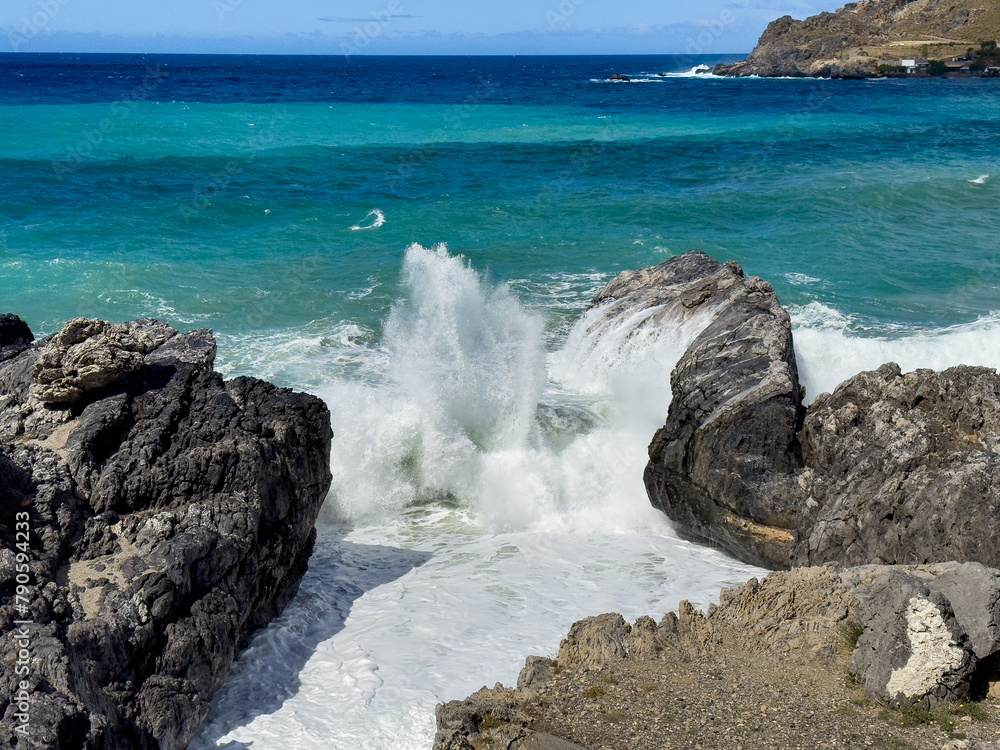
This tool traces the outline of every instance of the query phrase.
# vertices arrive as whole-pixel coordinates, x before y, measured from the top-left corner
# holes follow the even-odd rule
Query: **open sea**
[[[218,368],[228,376],[252,375],[323,396],[334,415],[333,489],[324,506],[317,549],[298,595],[282,616],[257,636],[216,698],[193,748],[429,750],[434,732],[434,705],[498,682],[513,684],[527,654],[551,655],[575,619],[608,611],[659,617],[685,599],[706,607],[723,588],[762,573],[719,552],[680,540],[647,501],[641,480],[647,444],[667,413],[670,370],[694,332],[680,326],[652,335],[635,335],[637,321],[584,312],[590,298],[613,276],[697,248],[771,282],[792,314],[799,367],[810,399],[858,372],[894,360],[908,370],[966,363],[1000,367],[1000,80],[719,80],[696,69],[735,57],[246,57],[87,55],[0,55],[0,312],[16,312],[38,336],[55,332],[71,317],[160,318],[180,329],[213,328],[219,343]]]

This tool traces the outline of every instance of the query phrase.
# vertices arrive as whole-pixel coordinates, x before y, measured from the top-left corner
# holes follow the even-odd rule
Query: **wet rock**
[[[10,358],[27,348],[34,340],[34,336],[25,322],[15,315],[3,313],[0,317],[0,362]]]
[[[687,334],[690,344],[671,374],[672,398],[665,423],[651,441],[645,483],[650,502],[673,521],[680,534],[721,547],[747,562],[773,568],[836,562],[843,565],[939,563],[954,560],[1000,567],[1000,490],[995,478],[1000,475],[1000,375],[991,369],[963,366],[940,372],[922,370],[904,375],[894,363],[849,379],[830,394],[820,394],[807,410],[802,405],[789,320],[770,286],[756,278],[745,279],[739,265],[718,263],[699,252],[689,252],[651,269],[621,274],[594,300],[593,306],[609,317],[640,316],[669,335]]]
[[[206,714],[209,697],[221,686],[239,650],[291,600],[306,569],[315,537],[314,522],[330,484],[329,453],[332,435],[328,410],[320,400],[246,377],[225,381],[212,369],[216,346],[209,331],[180,334],[157,320],[115,324],[77,318],[56,334],[0,362],[0,502],[5,519],[25,512],[31,530],[29,608],[15,610],[7,560],[0,560],[0,627],[7,634],[14,620],[26,620],[34,655],[31,675],[33,746],[38,748],[183,749]],[[0,748],[14,746],[15,708],[7,699],[14,682],[11,639],[4,639],[0,658]],[[13,525],[0,527],[5,548],[14,549]]]
[[[673,325],[692,319],[698,332],[671,374],[672,399],[665,424],[651,442],[645,483],[651,502],[673,520],[683,534],[724,547],[746,561],[771,567],[788,566],[794,533],[804,516],[799,497],[790,485],[791,474],[802,465],[797,433],[803,411],[789,319],[770,285],[756,277],[745,278],[738,263],[721,264],[694,250],[654,268],[625,274],[612,281],[593,303],[646,306],[657,300]]]

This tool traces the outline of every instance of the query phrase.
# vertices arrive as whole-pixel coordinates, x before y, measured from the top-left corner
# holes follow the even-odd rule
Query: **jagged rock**
[[[803,411],[789,319],[770,285],[756,277],[745,278],[738,263],[721,265],[703,253],[694,250],[647,271],[626,273],[614,281],[593,301],[596,306],[615,299],[619,304],[648,306],[652,297],[669,313],[683,310],[683,316],[699,318],[701,329],[671,374],[672,398],[665,426],[657,432],[650,446],[645,482],[651,503],[673,520],[682,533],[722,546],[748,561],[770,567],[787,567],[795,530],[803,518],[800,499],[788,482],[793,471],[802,466],[797,431]]]
[[[0,560],[0,628],[9,633],[14,620],[26,620],[34,655],[30,675],[32,748],[183,749],[205,715],[209,698],[222,685],[236,655],[254,632],[278,614],[296,592],[315,540],[314,522],[330,484],[329,453],[332,435],[328,410],[319,399],[248,378],[225,381],[212,370],[216,344],[207,330],[184,335],[155,320],[116,324],[78,318],[54,336],[25,348],[31,337],[20,332],[19,352],[0,362],[0,505],[5,519],[26,512],[31,531],[29,605],[25,612],[15,610],[9,555]],[[12,640],[4,639],[0,659],[0,748],[16,746],[16,705],[8,700],[18,686]],[[0,528],[5,548],[14,549],[14,526]]]
[[[972,689],[977,660],[969,638],[960,625],[947,598],[942,593],[933,593],[910,572],[885,570],[860,590],[861,604],[856,618],[865,627],[852,656],[851,669],[861,679],[867,696],[881,703],[898,707],[966,698]]]
[[[1000,487],[995,479],[1000,475],[1000,375],[986,368],[958,367],[942,372],[920,370],[903,376],[898,366],[890,363],[872,372],[861,373],[840,385],[833,394],[822,394],[809,408],[802,433],[803,456],[812,473],[808,498],[819,505],[801,529],[794,556],[796,564],[819,564],[833,560],[846,565],[873,563],[918,563],[960,560],[1000,566]]]
[[[672,399],[665,424],[651,441],[644,483],[651,502],[674,522],[679,533],[723,547],[744,561],[772,568],[835,562],[845,565],[889,563],[918,564],[957,560],[1000,566],[1000,492],[995,478],[1000,475],[1000,375],[986,368],[958,367],[940,373],[924,370],[904,375],[894,363],[852,378],[805,409],[797,376],[789,319],[770,286],[756,278],[745,279],[738,264],[721,264],[694,250],[654,268],[620,274],[592,302],[606,317],[643,316],[643,324],[687,330],[692,342],[671,373]]]
[[[994,638],[1000,625],[1000,571],[973,564],[949,563],[919,566],[865,566],[843,569],[830,565],[777,572],[722,592],[719,605],[702,614],[687,602],[657,623],[645,616],[631,626],[618,614],[606,614],[576,622],[561,644],[556,662],[529,656],[515,691],[499,686],[438,708],[438,734],[434,750],[507,747],[541,727],[547,729],[554,725],[552,711],[574,705],[590,674],[598,677],[590,683],[594,700],[607,691],[600,685],[639,684],[645,690],[656,687],[655,680],[668,684],[679,663],[684,671],[693,671],[699,663],[709,663],[708,672],[724,669],[742,690],[757,696],[766,691],[756,685],[763,663],[782,680],[826,679],[831,673],[858,680],[871,700],[895,708],[985,697],[987,684],[998,679],[994,666],[1000,645]],[[720,697],[737,689],[735,683],[701,686],[713,714],[727,716]],[[691,725],[670,722],[657,727],[657,740],[666,746],[674,738],[691,742]],[[670,701],[687,701],[693,686],[688,685],[682,693],[666,691]],[[816,686],[796,681],[792,695],[809,694]],[[589,703],[573,725],[598,715]],[[546,680],[538,685],[540,670]]]

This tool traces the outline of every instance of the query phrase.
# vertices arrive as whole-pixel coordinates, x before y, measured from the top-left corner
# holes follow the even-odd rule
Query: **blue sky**
[[[350,54],[593,54],[660,53],[705,54],[749,51],[769,21],[787,13],[799,19],[843,4],[824,0],[571,0],[347,0],[141,0],[0,0],[0,51],[211,52]]]

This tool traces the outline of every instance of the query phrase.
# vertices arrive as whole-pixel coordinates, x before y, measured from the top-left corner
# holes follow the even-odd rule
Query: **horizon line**
[[[122,55],[143,56],[148,55],[171,56],[199,56],[240,57],[263,56],[338,57],[348,58],[409,57],[641,57],[663,56],[686,57],[748,56],[751,52],[722,52],[697,54],[676,52],[604,53],[421,53],[355,53],[347,56],[343,53],[289,52],[165,52],[157,51],[141,52],[89,51],[64,50],[62,51],[0,51],[0,56],[55,55],[73,54],[78,55]]]

